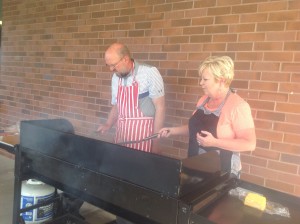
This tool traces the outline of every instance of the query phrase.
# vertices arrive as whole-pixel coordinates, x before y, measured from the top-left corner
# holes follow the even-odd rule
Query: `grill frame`
[[[227,217],[233,216],[233,223],[239,224],[247,222],[255,224],[263,223],[281,223],[292,224],[300,220],[300,214],[298,210],[300,203],[299,198],[240,180],[228,178],[227,174],[221,173],[209,173],[214,177],[203,184],[199,182],[192,186],[181,181],[183,176],[193,178],[204,173],[191,164],[199,162],[197,157],[179,161],[182,166],[179,177],[179,193],[173,197],[166,191],[161,192],[152,189],[147,186],[141,186],[123,178],[111,176],[101,170],[93,170],[81,163],[64,159],[66,154],[51,155],[50,151],[46,152],[41,147],[29,148],[26,142],[31,139],[30,135],[24,136],[24,127],[21,121],[21,145],[8,145],[0,142],[0,147],[15,154],[15,174],[13,220],[13,224],[24,223],[20,219],[20,209],[21,187],[22,181],[32,178],[37,179],[55,187],[76,198],[81,199],[103,209],[125,218],[136,223],[189,224],[213,224],[207,217],[216,212]],[[281,203],[290,210],[291,217],[287,218],[265,214],[259,217],[252,215],[251,208],[244,207],[238,199],[234,200],[227,194],[228,190],[237,186],[265,195],[271,201]],[[44,126],[50,121],[25,121],[27,126],[34,126],[51,131],[48,134],[54,131],[64,135],[76,137],[73,133],[73,127],[68,121],[61,119]],[[84,184],[69,183],[59,175],[61,166],[71,175],[69,182],[77,178],[84,180]],[[43,144],[51,144],[53,136],[48,135]],[[61,218],[62,213],[57,213],[54,220]],[[40,129],[35,129],[37,133],[46,134]],[[62,143],[56,140],[53,144],[59,145]],[[66,138],[61,138],[62,141],[65,145]],[[100,141],[95,140],[97,144],[104,144]],[[141,152],[133,151],[137,154],[144,154]],[[129,150],[123,147],[119,150]],[[153,156],[148,153],[143,156]],[[236,221],[234,217],[241,217]],[[62,200],[59,194],[58,201]],[[224,205],[229,206],[224,209]]]
[[[197,167],[202,159],[202,165],[208,158],[195,157],[191,160],[187,159],[181,160],[135,150],[118,145],[74,134],[73,126],[66,119],[56,119],[52,120],[21,121],[20,145],[16,149],[15,174],[14,211],[14,224],[20,212],[19,205],[21,188],[20,184],[22,180],[33,178],[41,181],[107,211],[137,223],[187,224],[200,219],[202,224],[212,224],[209,220],[196,214],[193,209],[199,202],[207,191],[204,187],[211,189],[229,179],[227,174],[220,173],[219,167],[203,167]],[[192,184],[187,180],[194,179],[199,175],[208,177],[205,182],[200,179]],[[195,192],[200,186],[200,190]]]

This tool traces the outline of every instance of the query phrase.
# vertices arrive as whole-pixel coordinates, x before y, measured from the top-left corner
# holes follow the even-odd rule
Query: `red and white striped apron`
[[[145,117],[142,112],[138,107],[139,94],[138,89],[138,84],[135,80],[135,76],[134,75],[132,86],[122,86],[122,80],[120,77],[119,81],[117,98],[118,116],[116,135],[116,143],[120,142],[129,141],[137,141],[149,136],[153,134],[154,121],[154,117]],[[143,142],[128,144],[125,146],[132,148],[143,151],[150,152],[151,150],[152,140],[144,141]]]

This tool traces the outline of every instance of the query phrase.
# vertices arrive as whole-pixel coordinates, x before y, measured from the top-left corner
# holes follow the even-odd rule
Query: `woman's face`
[[[220,89],[220,81],[216,80],[213,75],[210,71],[209,69],[204,69],[201,76],[200,85],[202,88],[204,92],[204,94],[208,95],[209,97],[213,98],[217,96]]]

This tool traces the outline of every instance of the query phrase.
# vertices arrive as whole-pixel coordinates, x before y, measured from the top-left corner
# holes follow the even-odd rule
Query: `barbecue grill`
[[[73,127],[70,122],[64,119],[55,119],[51,120],[44,120],[22,121],[20,131],[20,144],[14,147],[15,159],[15,175],[13,224],[20,224],[20,213],[42,205],[37,205],[24,209],[20,209],[21,186],[23,180],[32,179],[37,179],[64,192],[53,199],[42,203],[51,203],[55,200],[61,201],[66,194],[87,202],[132,222],[142,224],[154,223],[169,224],[212,224],[208,217],[210,213],[218,211],[219,205],[229,202],[242,207],[241,201],[228,199],[228,191],[238,185],[244,184],[220,169],[220,159],[218,153],[211,152],[180,160],[159,155],[135,150],[119,145],[74,134]],[[244,215],[245,209],[241,210],[235,208],[233,212],[239,212],[241,216],[248,217],[251,223],[255,224],[257,217]],[[66,219],[67,215],[57,211],[56,216],[61,215],[61,217],[54,217],[53,223],[61,223],[57,220]],[[248,223],[242,219],[233,223]],[[283,194],[284,198],[292,198],[290,196]],[[248,184],[249,189],[256,185]],[[272,192],[273,197],[279,192]],[[263,223],[274,223],[267,220]],[[293,223],[285,219],[285,223]],[[6,150],[12,150],[9,146]],[[0,142],[0,147],[4,146]],[[296,220],[300,217],[296,215]]]

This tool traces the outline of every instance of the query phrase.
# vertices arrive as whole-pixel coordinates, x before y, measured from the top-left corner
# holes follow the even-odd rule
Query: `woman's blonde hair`
[[[232,59],[228,56],[210,56],[203,61],[199,67],[199,74],[202,74],[205,69],[210,69],[208,70],[212,73],[216,80],[224,80],[226,86],[229,87],[234,77],[234,63]]]

